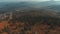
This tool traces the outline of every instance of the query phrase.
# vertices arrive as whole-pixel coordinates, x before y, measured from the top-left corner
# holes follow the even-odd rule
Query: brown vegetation
[[[45,16],[39,15],[37,11],[37,13],[35,12],[31,12],[31,15],[29,11],[29,13],[23,12],[22,11],[19,15],[19,12],[17,13],[12,14],[11,18],[12,16],[12,19],[2,20],[4,21],[0,22],[0,34],[60,34],[60,18],[52,17],[48,15],[47,17],[47,15]],[[36,14],[35,15],[35,13],[36,13]]]

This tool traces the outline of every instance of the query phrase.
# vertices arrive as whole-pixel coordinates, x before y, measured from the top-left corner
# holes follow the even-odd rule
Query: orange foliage
[[[8,22],[6,21],[2,21],[0,24],[0,30],[7,26],[8,24]]]

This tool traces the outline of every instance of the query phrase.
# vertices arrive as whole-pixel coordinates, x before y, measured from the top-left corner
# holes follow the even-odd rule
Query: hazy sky
[[[10,2],[15,1],[13,2],[20,1],[52,1],[50,0],[0,0],[0,2]],[[53,0],[56,1],[60,1],[60,0]]]

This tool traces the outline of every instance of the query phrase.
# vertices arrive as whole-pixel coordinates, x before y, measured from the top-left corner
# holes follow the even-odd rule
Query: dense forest
[[[1,29],[0,27],[0,34],[60,34],[60,18],[56,17],[48,16],[50,15],[46,15],[42,16],[44,15],[38,15],[41,13],[36,11],[31,12],[32,11],[28,12],[16,12],[12,14],[13,15],[5,18],[6,19],[1,20],[0,24],[1,23],[2,23],[3,27],[0,25]],[[7,24],[4,24],[5,23]]]
[[[59,5],[60,2],[58,2],[52,1],[54,2],[50,1],[46,1],[48,2],[3,2],[1,3],[0,1],[0,34],[60,34],[60,3]]]

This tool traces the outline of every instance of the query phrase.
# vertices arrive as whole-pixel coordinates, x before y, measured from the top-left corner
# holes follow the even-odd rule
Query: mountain
[[[60,5],[52,5],[47,7],[50,9],[54,9],[52,10],[60,11]]]
[[[59,9],[60,9],[59,5],[60,6],[59,2],[60,3],[59,1],[47,1],[45,2],[0,2],[0,13],[12,12],[19,11],[25,10],[23,11],[27,10],[26,11],[32,10],[37,10],[37,12],[39,8],[39,11],[44,11],[41,9],[44,9],[46,11],[51,11],[52,14],[55,10],[56,13],[56,11],[60,11]],[[36,9],[36,8],[37,8],[38,9]],[[52,11],[53,11],[53,12],[52,13]]]

